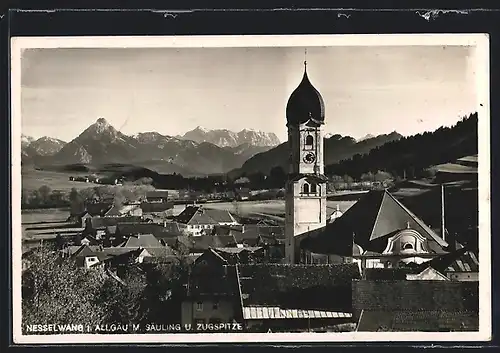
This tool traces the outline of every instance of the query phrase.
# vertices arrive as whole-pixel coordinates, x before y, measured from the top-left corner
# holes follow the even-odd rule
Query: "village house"
[[[185,253],[196,254],[201,254],[207,250],[211,248],[227,248],[232,247],[236,249],[237,245],[235,238],[231,235],[227,236],[220,236],[205,235],[201,236],[178,236],[175,241],[175,245],[176,249]],[[162,239],[165,241],[168,239]]]
[[[205,208],[201,206],[187,206],[175,219],[177,223],[178,223],[182,231],[189,235],[198,236],[205,234],[211,234],[213,228],[217,225],[237,225],[238,223],[229,211]]]
[[[115,204],[105,213],[105,217],[125,217],[130,216],[137,217],[141,217],[143,213],[143,211],[140,205],[135,204],[119,205]]]
[[[171,202],[141,202],[140,206],[142,213],[143,218],[150,219],[154,222],[162,222],[173,215],[174,204]]]
[[[215,261],[208,261],[208,256],[205,261],[199,258],[194,267],[190,279],[186,298],[182,305],[182,320],[184,324],[228,322],[235,321],[241,323],[247,332],[258,331],[263,332],[270,330],[274,332],[307,331],[313,329],[326,331],[337,325],[352,322],[351,280],[359,277],[359,271],[356,265],[350,264],[316,266],[300,265],[255,264],[227,266]],[[214,259],[218,256],[214,252]]]
[[[74,222],[79,225],[84,229],[89,219],[93,217],[102,217],[112,208],[113,204],[109,202],[90,202],[85,205],[85,210],[82,212],[73,213],[73,209],[70,215],[67,220],[69,222]]]
[[[83,236],[89,235],[100,241],[102,239],[105,237],[109,237],[115,234],[118,223],[125,222],[141,222],[141,218],[136,216],[112,217],[103,217],[97,216],[88,219],[85,228],[83,232]]]
[[[146,201],[149,203],[166,203],[168,200],[169,192],[166,190],[154,190],[152,191],[147,191],[146,194]]]

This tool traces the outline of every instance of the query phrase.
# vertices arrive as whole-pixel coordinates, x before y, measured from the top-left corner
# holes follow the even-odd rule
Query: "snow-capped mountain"
[[[236,147],[245,144],[262,147],[272,147],[277,145],[281,142],[274,133],[268,133],[249,129],[245,129],[239,132],[235,132],[225,129],[221,129],[209,130],[199,126],[194,129],[185,133],[181,138],[194,141],[199,143],[204,142],[208,142],[221,147]]]
[[[39,155],[44,156],[49,156],[53,155],[57,153],[65,146],[66,142],[59,139],[53,138],[46,136],[38,139],[32,142],[28,147],[32,149]]]
[[[38,158],[38,162],[49,165],[94,164],[92,165],[113,163],[126,164],[132,164],[145,167],[161,173],[177,173],[199,175],[222,173],[241,166],[247,159],[257,153],[265,151],[271,147],[257,146],[250,143],[270,143],[265,140],[266,136],[261,133],[254,134],[246,129],[238,134],[226,130],[220,137],[218,142],[222,147],[198,136],[200,141],[164,135],[154,131],[138,133],[130,136],[118,131],[103,118],[99,118],[77,137],[68,143],[61,142],[61,147],[58,151],[51,154],[43,154],[44,158]],[[204,134],[210,134],[210,131],[199,129],[197,131]],[[229,143],[224,143],[224,138],[235,138]],[[55,141],[60,141],[55,139],[44,138],[44,142]],[[242,141],[250,141],[238,144],[238,138]]]

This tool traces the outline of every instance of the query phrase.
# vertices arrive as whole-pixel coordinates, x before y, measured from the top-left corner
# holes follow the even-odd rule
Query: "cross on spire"
[[[307,69],[307,48],[305,48],[304,66],[305,72]]]

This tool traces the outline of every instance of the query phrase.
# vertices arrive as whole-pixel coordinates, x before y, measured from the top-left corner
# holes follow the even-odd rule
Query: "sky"
[[[457,46],[339,47],[306,48],[295,47],[239,48],[90,48],[26,49],[22,52],[21,68],[21,101],[22,133],[36,138],[47,136],[69,141],[76,137],[87,127],[101,117],[126,134],[154,131],[167,135],[182,134],[199,126],[209,129],[228,129],[236,132],[246,128],[275,133],[282,142],[286,140],[286,104],[290,95],[300,82],[303,74],[305,56],[309,79],[323,97],[326,107],[325,132],[359,138],[369,134],[376,135],[396,131],[404,135],[411,135],[455,124],[462,117],[476,111],[476,101],[474,77],[474,61],[471,48]]]

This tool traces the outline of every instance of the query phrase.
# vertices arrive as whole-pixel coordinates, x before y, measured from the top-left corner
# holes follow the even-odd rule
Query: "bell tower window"
[[[315,194],[317,192],[317,188],[316,184],[312,184],[311,183],[310,188],[311,193]]]
[[[311,150],[313,149],[314,139],[312,135],[307,135],[305,139],[305,146],[304,146],[306,150]]]
[[[305,183],[303,186],[303,193],[305,194],[309,194],[310,192],[309,184]]]

